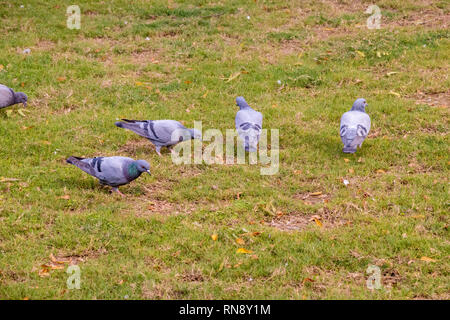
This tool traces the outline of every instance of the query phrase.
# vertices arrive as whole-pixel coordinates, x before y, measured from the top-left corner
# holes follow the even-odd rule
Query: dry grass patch
[[[320,208],[315,214],[311,215],[305,215],[301,213],[297,212],[292,212],[288,214],[280,214],[275,218],[267,225],[274,227],[282,231],[300,231],[315,226],[322,229],[323,228],[327,229],[349,224],[350,222],[343,219],[340,215],[333,211],[327,208]]]

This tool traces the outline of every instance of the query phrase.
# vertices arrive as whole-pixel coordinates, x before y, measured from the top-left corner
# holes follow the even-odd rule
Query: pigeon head
[[[188,130],[190,134],[192,139],[197,139],[201,140],[202,138],[202,134],[199,130],[195,129],[188,129]]]
[[[358,111],[365,112],[365,107],[368,106],[368,105],[365,99],[363,98],[358,98],[353,104],[351,111]]]
[[[250,108],[250,107],[242,96],[240,96],[236,98],[236,103],[238,107],[239,105],[240,109]]]
[[[15,92],[14,95],[14,99],[16,104],[19,103],[23,103],[23,104],[26,108],[27,104],[27,102],[28,98],[26,94],[22,92]]]
[[[148,162],[144,160],[138,160],[136,161],[135,162],[136,166],[139,173],[147,172],[150,176],[151,175],[150,168],[150,166]]]

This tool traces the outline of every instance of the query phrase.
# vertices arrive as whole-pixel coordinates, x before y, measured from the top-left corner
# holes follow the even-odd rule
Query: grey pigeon
[[[244,144],[245,150],[251,152],[257,152],[257,146],[262,128],[262,122],[263,116],[261,113],[254,110],[249,106],[243,97],[237,97],[236,102],[240,109],[237,113],[235,119],[235,123],[236,129]]]
[[[363,142],[367,136],[370,130],[371,122],[369,115],[365,111],[365,107],[368,106],[365,99],[359,97],[353,104],[351,110],[343,114],[341,118],[340,127],[340,133],[341,139],[344,145],[343,152],[346,153],[355,153],[358,145],[361,148]]]
[[[117,122],[114,124],[118,127],[130,130],[147,139],[155,145],[157,153],[161,156],[160,150],[163,146],[167,147],[172,151],[171,147],[184,140],[191,139],[201,139],[201,131],[194,129],[188,129],[179,122],[174,120],[132,120],[122,119],[122,122]]]
[[[0,85],[0,109],[6,107],[16,104],[21,103],[25,106],[27,105],[27,101],[28,99],[26,94],[22,92],[14,92],[14,90],[4,85]]]
[[[127,184],[136,179],[144,172],[150,173],[150,166],[148,162],[144,160],[135,160],[131,158],[117,156],[107,157],[84,158],[71,156],[67,159],[67,163],[72,164],[89,174],[99,179],[100,184],[113,187],[113,190],[123,196],[123,195],[118,189],[119,186]]]

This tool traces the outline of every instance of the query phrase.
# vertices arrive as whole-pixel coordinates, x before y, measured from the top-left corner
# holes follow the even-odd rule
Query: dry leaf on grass
[[[253,253],[253,251],[245,249],[246,248],[241,248],[237,249],[236,253],[248,254]]]
[[[212,233],[211,238],[213,241],[217,241],[218,237],[218,235],[217,234],[213,234]]]
[[[424,256],[420,258],[421,261],[430,262],[436,262],[436,260],[426,256]]]

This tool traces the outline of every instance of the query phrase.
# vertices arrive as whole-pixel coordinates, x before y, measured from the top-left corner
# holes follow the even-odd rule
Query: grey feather
[[[146,161],[142,160],[135,161],[135,160],[131,158],[118,156],[110,157],[80,158],[71,156],[65,161],[76,166],[85,172],[99,179],[101,184],[116,187],[127,184],[139,177],[144,172],[150,173],[150,166]]]
[[[256,111],[249,106],[243,97],[239,97],[235,100],[237,104],[241,109],[236,113],[235,122],[236,129],[243,142],[246,151],[254,152],[257,150],[257,146],[261,132],[262,128],[262,123],[263,117],[262,113]]]
[[[365,106],[367,106],[364,99],[358,99],[353,106],[351,110],[343,114],[341,118],[340,127],[340,133],[341,139],[344,145],[343,152],[346,153],[352,153],[356,152],[357,146],[361,147],[363,142],[369,133],[371,125],[371,121],[369,115],[365,111]],[[360,106],[357,104],[358,100],[362,100],[363,106]]]

